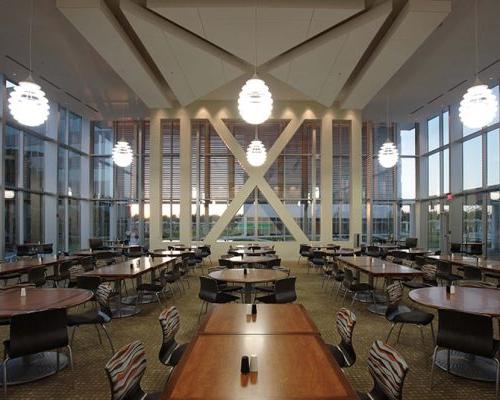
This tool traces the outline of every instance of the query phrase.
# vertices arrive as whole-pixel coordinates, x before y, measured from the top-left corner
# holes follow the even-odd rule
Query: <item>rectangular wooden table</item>
[[[66,256],[58,257],[54,255],[48,255],[48,256],[28,258],[24,258],[17,261],[6,263],[0,264],[0,276],[8,274],[17,273],[25,273],[34,268],[41,268],[57,266],[67,261],[75,261],[82,258],[78,256]]]
[[[319,400],[334,399],[351,400],[358,399],[355,392],[319,335],[307,334],[263,335],[209,335],[199,334],[192,340],[181,361],[174,370],[161,399],[196,399],[211,400],[270,399]],[[258,355],[258,373],[240,374],[241,356],[252,354]]]
[[[247,304],[223,304],[214,306],[210,311],[199,329],[199,334],[319,334],[319,330],[309,316],[304,307],[300,304],[257,304],[257,315],[247,315]]]
[[[377,258],[366,256],[355,256],[351,257],[339,257],[338,260],[346,264],[347,266],[356,270],[359,280],[359,273],[362,272],[368,275],[369,282],[375,291],[374,282],[374,278],[379,277],[387,279],[394,279],[410,277],[422,276],[423,272],[419,270],[394,263]],[[378,304],[377,302],[375,293],[372,293],[373,304],[368,307],[368,310],[379,315],[384,315],[387,307],[384,300],[384,304]]]
[[[487,272],[500,273],[500,260],[486,259],[482,257],[470,257],[454,254],[449,255],[433,255],[427,256],[428,259],[436,261],[450,261],[453,265],[462,266],[472,266],[480,268],[482,271]]]
[[[137,296],[129,296],[125,298],[122,297],[122,282],[126,279],[137,279],[137,284],[142,283],[142,276],[147,273],[151,273],[151,282],[155,277],[155,271],[168,265],[176,260],[176,257],[151,257],[145,256],[131,259],[115,264],[98,268],[92,271],[88,271],[82,275],[97,276],[105,280],[111,280],[116,282],[116,288],[119,294],[118,307],[113,310],[113,317],[116,318],[132,316],[142,311],[136,307],[137,301]],[[153,299],[144,297],[144,303],[154,301]],[[122,303],[127,304],[127,307],[122,307]]]

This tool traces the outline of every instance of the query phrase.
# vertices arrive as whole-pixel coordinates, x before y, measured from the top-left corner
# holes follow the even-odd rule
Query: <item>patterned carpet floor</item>
[[[95,329],[90,326],[79,328],[73,344],[74,370],[67,368],[52,376],[32,383],[9,387],[7,398],[12,399],[65,399],[86,400],[110,398],[108,382],[103,367],[111,355],[111,350],[105,341],[100,346]],[[395,344],[395,335],[390,341],[406,360],[410,368],[405,384],[404,399],[440,399],[487,400],[495,398],[495,388],[493,383],[478,382],[455,377],[436,368],[434,388],[429,388],[432,348],[430,329],[425,328],[425,344],[422,344],[418,328],[414,327],[406,327],[403,331],[399,344]],[[149,392],[162,391],[170,370],[159,362],[158,353],[161,342],[161,330],[157,319],[162,308],[157,304],[144,305],[142,312],[134,317],[114,320],[108,325],[116,349],[134,340],[144,341],[148,360],[148,367],[142,383],[143,389]],[[284,264],[289,266],[297,277],[297,288],[298,302],[303,304],[319,328],[322,336],[326,342],[336,343],[340,340],[335,327],[335,314],[342,305],[341,299],[331,295],[321,287],[321,276],[316,272],[307,273],[307,268],[303,265]],[[354,366],[345,370],[349,380],[356,389],[362,391],[370,390],[372,380],[366,367],[367,354],[372,342],[377,339],[385,339],[390,325],[384,317],[375,315],[367,311],[365,304],[357,303],[351,309],[356,313],[358,322],[354,334],[353,342],[357,353],[357,360]],[[189,341],[197,330],[200,305],[197,295],[199,284],[198,276],[191,276],[191,287],[185,292],[163,302],[168,306],[175,304],[181,314],[181,328],[178,338],[179,342]],[[8,338],[8,328],[2,326],[0,333],[2,340]],[[350,301],[345,304],[350,308]]]

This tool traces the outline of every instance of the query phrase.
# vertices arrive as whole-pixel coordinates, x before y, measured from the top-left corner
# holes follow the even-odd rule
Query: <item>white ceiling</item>
[[[68,19],[57,9],[55,0],[35,0],[33,66],[35,77],[52,97],[93,118],[148,115],[148,107],[184,104],[197,100],[231,100],[236,98],[242,84],[253,72],[254,57],[253,26],[248,26],[249,19],[255,23],[255,5],[243,0],[183,0],[133,1],[135,13],[127,12],[124,0],[120,10],[116,5],[120,0],[61,0],[61,8],[73,7],[66,14],[75,13]],[[409,15],[399,8],[387,17],[380,13],[377,19],[368,16],[384,1],[314,0],[262,0],[257,5],[257,48],[261,75],[269,85],[276,100],[313,100],[329,106],[334,102],[364,109],[365,117],[374,119],[385,114],[386,98],[391,97],[391,114],[409,119],[411,112],[461,81],[472,77],[472,14],[470,0],[452,0],[452,13],[445,17],[448,0],[399,0],[394,4],[430,5],[432,9],[423,10],[412,23],[397,23]],[[0,69],[13,79],[23,79],[28,71],[17,63],[28,65],[27,38],[29,1],[0,0]],[[485,66],[500,57],[500,25],[496,19],[500,12],[500,0],[480,0],[480,65]],[[218,17],[207,4],[212,4],[229,15],[234,12],[247,22],[230,28],[232,22],[225,18],[218,25],[214,22]],[[500,64],[483,73],[484,78],[498,78]],[[261,38],[259,32],[268,21],[274,21],[274,28]],[[408,42],[399,47],[397,33]]]

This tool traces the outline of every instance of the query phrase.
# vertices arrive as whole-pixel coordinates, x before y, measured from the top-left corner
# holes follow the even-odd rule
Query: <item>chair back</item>
[[[231,268],[233,267],[233,263],[228,259],[224,258],[220,258],[219,261],[219,265],[223,267]]]
[[[385,290],[387,298],[387,307],[385,313],[386,318],[390,320],[395,313],[397,314],[399,309],[399,303],[401,302],[403,294],[403,287],[400,281],[396,281],[391,284],[387,286]]]
[[[408,371],[408,366],[405,360],[391,347],[379,340],[373,343],[368,356],[368,370],[374,381],[374,385],[369,397],[375,399],[399,400],[402,399],[404,381]]]
[[[101,278],[97,276],[93,276],[79,275],[81,276],[77,276],[76,283],[77,288],[90,290],[95,293],[97,289],[101,283]]]
[[[276,303],[289,303],[294,302],[297,298],[295,289],[296,277],[289,277],[282,279],[275,281],[275,297]]]
[[[349,289],[352,285],[354,282],[354,275],[352,270],[348,268],[345,268],[344,271],[344,276],[342,284],[343,286],[344,287]]]
[[[415,259],[415,263],[420,266],[422,266],[430,262],[424,257],[422,256],[416,256]]]
[[[92,250],[98,250],[102,248],[103,248],[103,242],[101,239],[95,238],[89,238],[89,248]]]
[[[215,302],[217,298],[218,288],[217,281],[209,277],[200,276],[200,286],[199,299],[209,302]]]
[[[69,345],[67,327],[67,315],[65,309],[51,309],[42,311],[15,315],[10,319],[10,341],[8,353],[10,358],[19,357],[65,347]]]
[[[366,253],[368,256],[377,257],[381,255],[380,248],[377,246],[368,246],[366,250]]]
[[[341,342],[338,346],[341,350],[344,355],[349,366],[354,364],[356,360],[356,354],[353,347],[352,343],[352,339],[353,333],[356,323],[356,317],[354,313],[349,310],[345,308],[341,308],[338,312],[336,316],[336,322],[337,330],[341,338]]]
[[[39,252],[42,254],[52,254],[53,252],[53,244],[51,243],[47,244],[42,244],[40,247]]]
[[[437,273],[440,274],[451,274],[452,272],[452,266],[451,262],[442,260],[439,260],[437,266]]]
[[[439,309],[438,314],[439,318],[437,339],[436,344],[440,347],[485,357],[493,357],[496,349],[493,333],[493,325],[492,318],[484,315],[466,313],[454,310]]]
[[[92,256],[81,258],[79,262],[80,264],[86,272],[89,271],[93,270],[95,266],[95,259],[93,256]]]
[[[68,272],[69,272],[69,277],[71,282],[75,282],[77,281],[77,277],[85,272],[85,271],[82,265],[80,264],[74,264],[76,265],[71,265]]]
[[[112,318],[112,314],[109,303],[110,298],[112,295],[113,291],[109,282],[105,282],[100,284],[97,289],[95,293],[95,298],[98,303],[100,307],[100,311],[106,316],[110,319]]]
[[[418,239],[416,238],[406,238],[405,241],[405,247],[410,248],[416,248],[418,243]]]
[[[299,254],[304,257],[308,257],[312,254],[310,252],[311,247],[310,245],[302,244],[300,244],[299,250]]]
[[[39,287],[43,286],[46,282],[46,268],[40,268],[36,267],[38,268],[31,268],[28,272],[28,282],[32,283],[33,284],[37,287]]]
[[[105,365],[105,370],[109,380],[111,391],[111,400],[138,399],[143,399],[145,395],[140,386],[140,382],[145,372],[147,363],[145,354],[144,345],[139,341],[134,341],[117,351]]]
[[[468,252],[466,252],[470,255],[482,255],[482,244],[480,243],[471,243],[473,244],[468,244]]]
[[[450,246],[450,252],[453,253],[461,253],[462,248],[461,247],[461,243],[451,243]]]
[[[423,273],[423,281],[426,282],[433,284],[436,280],[437,268],[435,265],[431,264],[424,264],[421,269]]]
[[[317,266],[321,266],[326,264],[326,262],[325,257],[323,252],[319,250],[316,250],[312,252],[312,257],[310,258],[310,262],[315,265]]]
[[[270,268],[274,267],[282,265],[281,264],[281,258],[273,258],[275,259],[271,259],[269,262],[265,263],[268,265],[266,266]]]
[[[472,266],[463,266],[463,272],[464,278],[465,280],[476,281],[481,281],[482,279],[482,275],[481,271],[478,267]]]
[[[162,345],[160,351],[159,355],[160,361],[168,360],[168,359],[177,347],[178,345],[175,339],[175,337],[180,327],[180,317],[178,312],[175,306],[171,306],[171,307],[162,311],[159,317],[159,321],[162,329],[163,337]]]

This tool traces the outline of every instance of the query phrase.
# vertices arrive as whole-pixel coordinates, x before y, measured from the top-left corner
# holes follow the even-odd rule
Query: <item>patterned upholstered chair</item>
[[[356,325],[356,317],[354,313],[345,308],[341,308],[337,314],[336,319],[337,330],[341,338],[341,342],[337,345],[328,344],[331,353],[341,368],[350,367],[356,362],[356,354],[352,344],[352,337],[355,325]]]
[[[188,344],[184,344],[180,345],[176,342],[175,337],[180,327],[180,316],[175,306],[169,307],[171,308],[166,309],[160,314],[159,319],[163,334],[163,340],[159,355],[160,361],[164,364],[171,367],[175,367],[180,360]]]
[[[113,292],[110,283],[103,283],[99,285],[95,293],[94,297],[99,306],[99,310],[93,310],[78,314],[69,314],[67,320],[68,326],[73,328],[71,343],[73,342],[74,336],[77,328],[84,325],[95,325],[98,335],[99,341],[101,342],[100,334],[97,326],[101,327],[106,336],[113,353],[115,352],[113,344],[105,325],[111,321],[112,315],[109,305],[109,300]]]
[[[422,273],[423,271],[422,281],[414,280],[405,282],[402,284],[410,289],[415,289],[434,286],[437,286],[436,273],[437,275],[437,267],[432,264],[424,264],[421,268]]]
[[[77,277],[82,274],[86,272],[83,266],[79,264],[75,264],[77,265],[72,265],[69,269],[69,282],[68,286],[71,287],[75,287],[77,284]]]
[[[380,341],[375,341],[370,350],[368,357],[368,369],[374,383],[373,387],[369,393],[358,393],[360,400],[398,400],[402,399],[404,381],[408,371],[408,366],[406,362],[394,349]]]
[[[387,343],[393,330],[398,324],[401,324],[398,336],[398,341],[404,325],[409,324],[416,325],[420,328],[420,332],[423,343],[424,341],[422,328],[425,326],[430,325],[434,344],[434,332],[432,322],[434,318],[434,315],[420,310],[413,309],[400,305],[403,294],[403,287],[400,281],[396,281],[386,287],[386,293],[388,301],[388,305],[386,311],[385,316],[388,321],[392,323],[390,330],[386,338]]]
[[[147,361],[145,355],[144,345],[139,341],[135,341],[120,349],[105,365],[105,370],[109,380],[111,391],[111,400],[151,400],[159,398],[159,394],[146,394],[142,389],[140,385],[141,380],[145,372]]]

